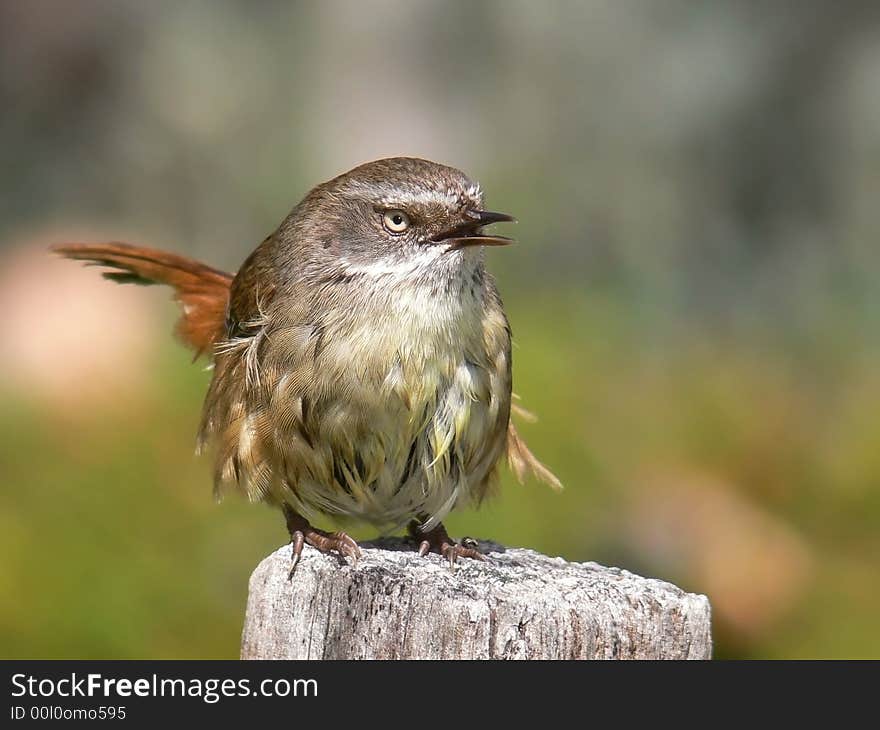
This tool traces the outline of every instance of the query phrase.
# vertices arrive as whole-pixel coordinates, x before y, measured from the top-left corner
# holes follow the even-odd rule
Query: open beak
[[[507,214],[489,211],[473,210],[468,210],[464,214],[462,223],[455,227],[436,236],[430,240],[435,243],[445,243],[449,245],[448,252],[472,246],[503,246],[513,243],[514,239],[503,236],[493,235],[484,233],[482,228],[493,223],[504,222],[516,222],[515,218]]]

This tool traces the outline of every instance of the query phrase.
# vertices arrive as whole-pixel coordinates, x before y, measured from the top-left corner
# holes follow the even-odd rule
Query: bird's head
[[[419,274],[431,268],[446,268],[454,261],[471,256],[468,252],[481,247],[508,245],[513,239],[483,231],[491,223],[515,221],[511,215],[483,210],[481,187],[457,169],[422,159],[399,157],[378,160],[364,164],[319,186],[309,194],[294,215],[308,223],[307,228],[326,253],[353,269]]]

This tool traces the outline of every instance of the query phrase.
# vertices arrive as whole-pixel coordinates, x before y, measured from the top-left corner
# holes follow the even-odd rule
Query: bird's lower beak
[[[452,229],[432,238],[432,242],[448,244],[448,251],[453,251],[472,246],[501,246],[508,245],[514,242],[512,238],[484,233],[482,228],[493,223],[502,222],[516,222],[515,218],[507,214],[489,211],[472,210],[465,213],[461,224]]]

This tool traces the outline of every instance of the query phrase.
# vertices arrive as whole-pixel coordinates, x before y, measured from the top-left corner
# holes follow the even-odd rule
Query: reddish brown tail
[[[53,251],[65,257],[107,267],[112,270],[103,273],[104,277],[120,283],[165,284],[174,288],[174,297],[182,306],[183,312],[176,328],[177,335],[199,355],[208,350],[225,336],[226,311],[233,275],[215,269],[194,260],[167,252],[115,242],[100,244],[65,244],[53,247]]]

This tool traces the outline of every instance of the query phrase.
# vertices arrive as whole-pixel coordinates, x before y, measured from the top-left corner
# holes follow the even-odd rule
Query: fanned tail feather
[[[508,465],[520,483],[524,482],[527,475],[530,474],[539,480],[545,483],[555,490],[561,490],[563,486],[560,480],[533,454],[517,431],[511,420],[508,425],[507,451]]]
[[[67,258],[84,261],[88,264],[108,267],[110,271],[103,272],[104,277],[117,283],[164,284],[174,288],[174,298],[181,304],[183,312],[175,330],[181,340],[196,351],[196,358],[225,337],[226,312],[233,275],[213,268],[194,260],[168,252],[116,242],[99,244],[65,244],[53,247],[54,252]]]

